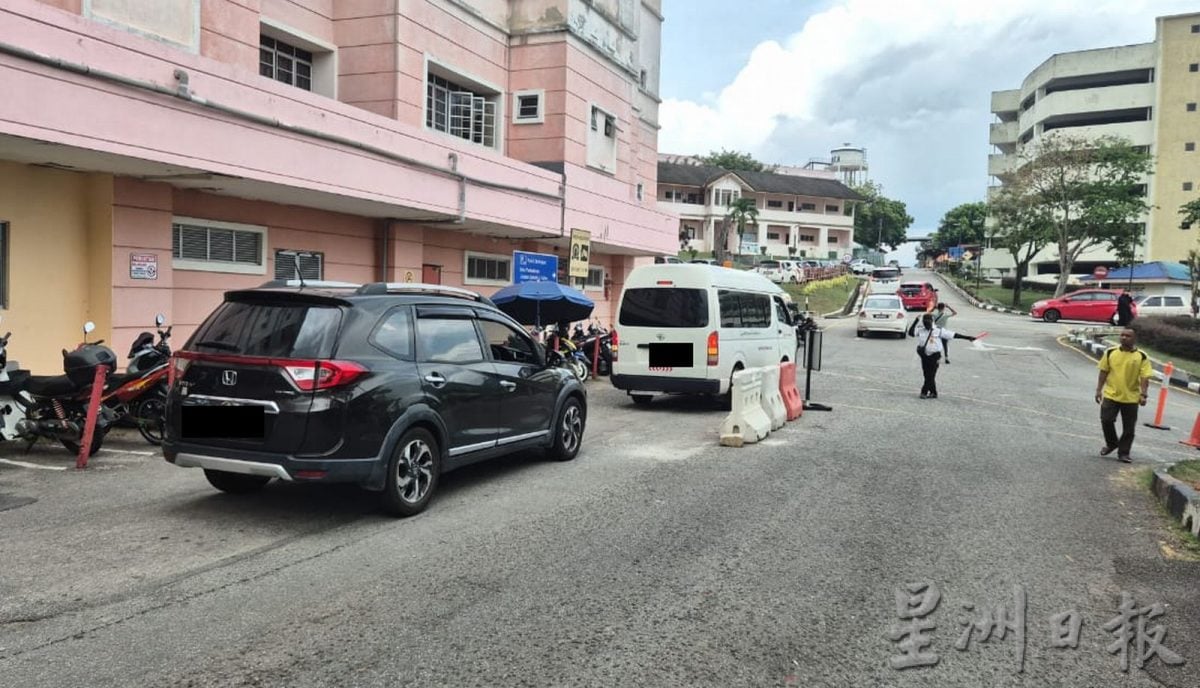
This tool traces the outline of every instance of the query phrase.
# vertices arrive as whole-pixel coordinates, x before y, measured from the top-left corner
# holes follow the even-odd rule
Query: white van
[[[627,280],[620,301],[613,347],[612,385],[629,393],[637,404],[649,403],[654,393],[681,393],[723,395],[729,391],[732,375],[736,369],[766,366],[797,360],[797,336],[785,291],[763,276],[751,272],[704,265],[649,265],[635,268]]]

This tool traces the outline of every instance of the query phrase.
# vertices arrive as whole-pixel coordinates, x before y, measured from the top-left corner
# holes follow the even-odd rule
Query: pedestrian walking
[[[1132,309],[1133,299],[1127,290],[1123,290],[1117,301],[1117,325],[1121,327],[1127,327],[1133,321],[1133,313]]]
[[[986,335],[986,332],[976,336],[964,335],[940,328],[934,322],[933,313],[924,313],[919,320],[914,320],[907,333],[918,340],[917,352],[921,360],[924,380],[920,395],[921,399],[936,399],[938,395],[936,385],[936,375],[944,350],[944,344],[952,339],[962,339],[973,341]]]
[[[952,307],[939,300],[933,313],[933,319],[934,325],[944,330],[947,329],[948,322],[951,316],[957,315],[957,311]],[[950,362],[948,357],[949,341],[943,341],[944,355],[943,361],[949,366]]]
[[[1150,362],[1146,354],[1136,347],[1136,332],[1130,328],[1124,328],[1120,334],[1120,345],[1106,350],[1098,364],[1099,371],[1095,397],[1096,403],[1100,404],[1100,417],[1105,443],[1099,454],[1105,456],[1117,450],[1119,460],[1128,463],[1132,461],[1130,453],[1137,423],[1138,407],[1146,405],[1149,381],[1153,373]],[[1115,425],[1118,414],[1122,422],[1122,434],[1118,438]]]

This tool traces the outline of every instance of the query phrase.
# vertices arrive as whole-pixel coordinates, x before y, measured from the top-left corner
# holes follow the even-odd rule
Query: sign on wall
[[[587,278],[590,264],[590,231],[572,228],[571,233],[569,273],[569,277]]]
[[[556,282],[558,270],[558,257],[554,255],[519,251],[513,251],[513,282],[518,283],[543,281]]]
[[[148,254],[130,253],[130,278],[141,280],[157,280],[157,254]]]

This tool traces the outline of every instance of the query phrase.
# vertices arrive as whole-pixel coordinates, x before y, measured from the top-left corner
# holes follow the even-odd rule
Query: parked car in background
[[[675,256],[656,256],[654,262],[657,264],[684,264],[684,261]]]
[[[852,273],[861,275],[866,274],[870,274],[873,270],[875,266],[869,262],[861,259],[860,260],[856,260],[850,263],[849,268]]]
[[[924,311],[931,310],[935,307],[938,301],[937,289],[930,283],[912,282],[902,282],[899,286],[899,295],[906,310],[920,310]]]
[[[1167,316],[1192,315],[1191,310],[1188,306],[1186,297],[1177,295],[1141,295],[1134,298],[1135,313],[1138,317],[1155,316]],[[1116,324],[1116,313],[1114,312],[1110,322]]]
[[[869,332],[878,331],[898,334],[900,338],[904,338],[908,324],[908,320],[905,308],[899,296],[880,294],[871,294],[866,297],[858,315],[857,336],[862,337]]]
[[[805,272],[800,262],[795,260],[781,260],[780,263],[788,275],[788,282],[799,283],[805,281]]]
[[[1115,317],[1120,290],[1096,289],[1083,289],[1060,297],[1037,301],[1031,306],[1030,315],[1033,319],[1040,319],[1052,323],[1064,319],[1109,323]],[[1135,317],[1138,313],[1136,302],[1133,306]]]
[[[776,260],[763,260],[755,267],[753,271],[765,277],[774,283],[778,284],[794,280],[789,279],[789,271],[785,269],[781,262]]]
[[[695,264],[718,265],[717,261],[714,259],[694,259],[689,261],[690,264]]]
[[[542,449],[554,460],[572,460],[580,450],[588,408],[585,387],[512,319],[479,294],[437,285],[375,283],[361,286],[338,283],[280,281],[254,289],[232,291],[172,359],[166,411],[164,458],[179,467],[199,467],[213,487],[232,494],[258,491],[273,478],[291,482],[349,482],[380,492],[385,510],[404,517],[423,510],[436,491],[443,472],[524,449]]]

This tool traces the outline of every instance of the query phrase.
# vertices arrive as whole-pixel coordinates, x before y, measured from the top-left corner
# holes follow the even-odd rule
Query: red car
[[[929,283],[905,282],[900,284],[897,292],[901,299],[905,310],[919,310],[928,311],[935,307],[938,301],[937,290]]]
[[[1038,301],[1031,306],[1030,314],[1033,319],[1042,319],[1048,322],[1055,322],[1061,319],[1111,323],[1117,309],[1117,300],[1122,291],[1103,289],[1083,289],[1055,298]],[[1136,304],[1131,304],[1132,313],[1136,317]]]

